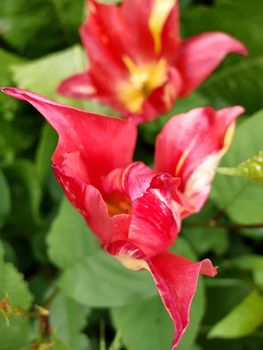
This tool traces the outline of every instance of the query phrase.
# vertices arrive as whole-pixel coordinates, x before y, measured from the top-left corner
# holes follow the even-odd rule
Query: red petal
[[[97,64],[111,72],[112,76],[117,75],[121,75],[127,71],[124,63],[122,57],[126,52],[125,46],[122,39],[123,37],[123,33],[127,32],[124,26],[120,12],[120,8],[115,5],[98,3],[94,0],[88,1],[89,14],[88,18],[80,29],[81,38],[84,46],[88,54],[91,65]]]
[[[161,56],[164,56],[167,60],[170,63],[174,62],[175,55],[177,51],[181,41],[180,36],[180,20],[179,5],[179,1],[174,1],[176,2],[168,17],[163,29],[162,36],[162,45]]]
[[[154,0],[143,0],[145,1],[137,0],[125,0],[121,6],[121,10],[129,31],[132,27],[132,33],[135,55],[132,57],[138,62],[146,61],[153,59],[155,56],[154,43],[153,38],[150,31],[149,25],[149,21],[151,13]]]
[[[219,32],[210,32],[197,35],[188,39],[183,42],[179,50],[178,56],[175,63],[177,68],[180,72],[183,80],[183,86],[179,96],[185,96],[202,83],[215,69],[221,62],[228,53],[237,53],[245,55],[247,54],[247,48],[240,42],[227,34]]]
[[[200,262],[192,262],[185,258],[169,252],[164,252],[150,259],[135,245],[131,242],[119,241],[104,247],[108,252],[114,256],[127,268],[135,270],[146,269],[150,271],[156,284],[158,290],[164,304],[174,323],[174,337],[172,349],[176,348],[180,341],[189,324],[190,308],[197,286],[198,278],[200,273],[213,277],[216,275],[216,268],[213,267],[211,262],[207,259]]]
[[[107,193],[117,193],[121,195],[126,195],[131,206],[131,221],[128,238],[148,255],[154,255],[170,246],[175,240],[180,228],[181,216],[180,218],[179,206],[173,198],[173,192],[176,192],[180,180],[172,179],[170,175],[156,173],[142,163],[136,162],[124,169],[113,170],[105,179],[103,183],[103,187]],[[116,200],[124,201],[124,198],[120,196]]]
[[[145,253],[149,256],[155,255],[169,247],[175,240],[180,229],[181,218],[178,203],[173,200],[172,195],[172,191],[176,192],[179,183],[176,179],[172,179],[170,175],[164,174],[155,174],[152,172],[147,174],[147,166],[143,169],[137,165],[127,171],[126,178],[124,181],[125,186],[132,200],[131,219],[131,224],[129,230],[129,239]]]
[[[67,175],[64,172],[59,166],[55,166],[54,169],[55,174],[69,200],[74,206],[82,214],[93,233],[99,237],[103,244],[106,244],[110,242],[114,239],[127,239],[130,222],[130,216],[125,214],[117,215],[111,218],[108,213],[108,209],[104,201],[100,192],[94,187],[82,182],[79,178]]]
[[[94,87],[89,75],[89,72],[87,72],[83,73],[77,74],[66,79],[59,85],[58,90],[59,93],[67,97],[74,98],[82,99],[86,99],[94,97],[95,94],[96,96],[96,88]]]
[[[34,93],[19,89],[11,88],[4,88],[3,92],[19,99],[28,101],[39,111],[56,130],[59,135],[59,144],[53,157],[53,161],[56,165],[64,167],[64,172],[70,175],[81,176],[82,180],[100,189],[102,177],[109,173],[113,169],[127,166],[132,160],[136,139],[136,127],[131,121],[127,121],[86,112],[69,106],[63,105]],[[85,169],[85,177],[82,170]],[[77,167],[75,162],[77,157]],[[74,158],[74,162],[69,160]]]
[[[216,275],[216,270],[212,265],[211,261],[207,259],[200,262],[192,262],[185,258],[168,252],[164,252],[148,261],[148,264],[163,302],[174,323],[174,338],[172,348],[175,349],[179,343],[189,323],[190,311],[191,304],[197,287],[198,278],[200,273],[213,277]]]
[[[210,191],[212,181],[215,169],[220,159],[231,143],[232,137],[229,133],[230,129],[238,115],[240,115],[245,110],[241,107],[237,106],[223,109],[217,112],[210,107],[195,109],[187,113],[176,116],[168,121],[161,132],[158,136],[156,142],[155,167],[157,171],[164,171],[181,178],[182,182],[180,188],[190,202],[193,211],[198,211],[203,205]]]

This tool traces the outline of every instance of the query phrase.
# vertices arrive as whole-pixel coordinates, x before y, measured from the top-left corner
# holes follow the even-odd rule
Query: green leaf
[[[53,53],[48,55],[24,64],[13,65],[12,67],[13,77],[15,81],[20,88],[31,90],[50,98],[54,98],[65,102],[65,99],[57,94],[56,90],[60,82],[71,75],[82,72],[86,66],[86,58],[81,47],[77,45],[59,52]],[[45,78],[48,77],[48,80]]]
[[[4,172],[8,181],[11,190],[12,208],[10,216],[9,223],[12,227],[16,227],[20,231],[26,234],[33,230],[36,226],[41,224],[42,220],[40,214],[40,205],[42,192],[41,191],[39,182],[35,171],[34,164],[27,160],[20,160],[12,165],[5,168]],[[16,220],[12,220],[15,216]]]
[[[252,291],[249,295],[244,301],[236,307],[218,323],[213,327],[209,333],[209,337],[212,338],[218,337],[219,338],[232,338],[241,337],[253,333],[259,326],[263,324],[263,299],[257,291]]]
[[[245,161],[240,164],[235,168],[218,168],[218,170],[217,170],[220,174],[234,176],[239,176],[247,178],[254,180],[258,182],[263,182],[263,151],[261,151],[256,155],[252,157],[252,158]]]
[[[142,350],[150,349],[152,350],[169,349],[171,346],[173,335],[173,330],[172,323],[167,312],[164,307],[159,297],[155,297],[148,300],[133,303],[120,308],[115,308],[111,310],[111,313],[116,329],[122,334],[123,340],[126,346],[131,349]]]
[[[41,186],[42,186],[46,183],[49,173],[50,175],[51,169],[51,159],[52,155],[55,150],[58,139],[58,137],[54,129],[47,124],[46,123],[43,127],[39,143],[36,154],[36,160],[35,162],[36,170]]]
[[[27,285],[23,279],[23,276],[16,270],[12,264],[3,262],[3,249],[0,243],[0,300],[7,296],[9,299],[12,307],[18,307],[27,310],[30,308],[32,302],[32,298]],[[24,316],[19,315],[13,316],[9,316],[10,326],[7,325],[5,320],[0,312],[0,328],[1,350],[8,350],[21,349],[23,346],[27,345],[29,332],[29,319]]]
[[[25,115],[17,113],[15,117],[10,120],[0,119],[0,161],[1,165],[5,166],[13,163],[16,156],[18,154],[22,151],[27,150],[34,143],[38,136],[38,128],[34,127],[36,126],[35,120]],[[31,132],[29,133],[29,129]]]
[[[0,171],[0,191],[1,195],[0,208],[0,228],[2,227],[5,221],[5,220],[9,213],[11,208],[11,203],[10,192],[7,181],[6,180],[1,170]]]
[[[57,50],[70,45],[78,39],[78,27],[80,26],[84,12],[83,1],[79,0],[72,1],[62,0],[52,0],[48,1],[36,0],[1,0],[0,27],[0,35],[8,44],[20,51],[20,53],[30,56],[40,56],[51,50]]]
[[[219,208],[225,211],[233,221],[244,224],[262,223],[263,192],[263,185],[244,178],[217,175],[213,185],[212,198],[215,201]],[[249,159],[263,148],[262,132],[263,128],[263,111],[261,111],[251,117],[250,117],[239,126],[236,132],[233,143],[230,149],[227,153],[222,162],[222,166],[236,166],[245,159]]]
[[[231,104],[239,104],[245,107],[248,112],[253,113],[262,107],[261,103],[263,96],[263,84],[261,77],[263,73],[263,57],[262,53],[263,47],[261,36],[262,17],[263,5],[262,0],[254,0],[248,1],[241,0],[221,3],[216,6],[205,6],[193,8],[192,10],[185,12],[182,22],[183,26],[183,33],[188,36],[207,31],[222,31],[230,34],[243,42],[248,48],[249,52],[249,56],[245,58],[237,55],[228,57],[215,73],[203,84],[199,90],[204,95],[209,98],[211,104],[219,108]]]
[[[65,269],[60,279],[59,284],[63,292],[76,301],[89,306],[102,306],[123,305],[138,298],[143,299],[152,296],[156,294],[150,275],[144,272],[130,271],[126,269],[112,257],[102,251],[99,251],[99,245],[96,238],[88,228],[84,220],[78,212],[73,208],[66,198],[63,202],[58,215],[52,226],[48,235],[48,249],[50,258],[53,263],[61,269]]]
[[[111,307],[124,305],[142,299],[146,299],[151,297],[156,294],[155,286],[149,274],[145,271],[132,271],[125,268],[114,258],[102,251],[100,251],[82,259],[71,266],[64,271],[59,281],[59,285],[64,294],[72,298],[76,301],[87,306],[102,307]]]
[[[240,257],[233,260],[234,264],[238,267],[245,270],[250,271],[252,272],[253,278],[256,285],[262,288],[263,288],[263,257],[258,255],[245,255]]]
[[[122,335],[124,342],[128,348],[139,350],[152,349],[150,350],[169,349],[171,345],[173,336],[173,329],[172,322],[159,296],[143,302],[137,302],[117,308],[111,310],[112,317],[117,331]],[[178,350],[189,350],[193,344],[198,333],[199,328],[204,312],[205,305],[204,292],[204,285],[200,279],[198,288],[191,307],[190,324],[178,347]],[[185,256],[195,261],[194,254],[185,240],[181,238],[179,238],[171,249],[178,254]]]
[[[67,99],[63,97],[56,92],[59,85],[63,80],[73,75],[85,71],[87,64],[87,59],[81,47],[77,45],[62,51],[51,54],[25,64],[14,65],[12,66],[13,78],[17,85],[21,88],[30,90],[63,103],[67,103],[87,110],[107,114],[115,114],[108,107],[104,107],[95,101],[76,101]]]
[[[50,307],[50,315],[51,325],[53,330],[58,337],[68,346],[73,349],[86,350],[88,346],[88,340],[86,336],[80,331],[85,327],[86,323],[87,315],[89,314],[90,310],[78,304],[73,300],[66,297],[60,292],[53,301]]]
[[[48,248],[48,253],[51,260],[56,266],[62,269],[70,266],[96,251],[99,247],[94,236],[87,226],[84,219],[82,217],[66,198],[63,199],[59,212],[50,229],[47,240]]]

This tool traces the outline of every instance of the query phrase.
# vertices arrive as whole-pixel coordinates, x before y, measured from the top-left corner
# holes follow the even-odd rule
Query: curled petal
[[[152,256],[169,247],[175,240],[180,228],[181,217],[179,204],[180,198],[177,194],[177,189],[180,183],[180,179],[173,179],[169,174],[157,173],[142,163],[136,162],[124,169],[117,169],[112,171],[103,181],[103,188],[108,194],[110,203],[115,205],[115,210],[128,208],[131,216],[128,238],[145,253]]]
[[[147,257],[138,247],[130,242],[119,241],[105,247],[108,252],[114,256],[127,268],[135,270],[147,269],[151,273],[163,302],[174,324],[174,337],[172,345],[172,349],[176,348],[188,326],[189,322],[191,304],[197,287],[198,278],[200,273],[212,277],[216,276],[216,268],[214,268],[210,260],[206,259],[200,262],[193,262],[183,257],[174,254],[170,252],[164,252],[151,258]]]
[[[172,349],[175,349],[179,343],[189,323],[190,311],[191,304],[197,287],[198,278],[200,273],[213,277],[216,275],[216,270],[213,266],[210,260],[206,259],[200,262],[192,262],[185,258],[169,252],[165,252],[152,258],[148,263],[152,275],[164,304],[172,319],[174,324],[174,337],[172,347]]]
[[[153,256],[166,249],[174,242],[180,229],[181,220],[179,203],[173,199],[172,193],[176,193],[180,180],[171,178],[169,174],[153,174],[145,176],[134,181],[131,176],[132,181],[129,185],[130,188],[135,184],[141,186],[135,186],[135,190],[132,190],[133,198],[131,212],[131,222],[129,230],[129,239],[136,245],[146,254],[149,256]],[[142,190],[141,192],[136,191],[138,188]]]
[[[181,45],[175,63],[176,67],[180,72],[183,80],[183,84],[180,96],[187,96],[191,91],[199,86],[217,67],[228,53],[238,53],[243,55],[247,55],[247,49],[242,43],[230,36],[224,33],[218,32],[208,32],[197,35],[186,40]]]
[[[225,152],[230,146],[233,136],[235,120],[245,110],[241,107],[237,106],[235,107],[229,107],[215,112],[211,107],[195,109],[185,114],[175,116],[168,121],[158,136],[156,141],[155,168],[158,171],[164,171],[169,173],[173,176],[178,176],[181,180],[180,190],[185,196],[189,203],[189,208],[182,216],[188,215],[187,211],[197,212],[202,207],[209,194],[214,173],[219,161]]]
[[[127,166],[132,160],[136,139],[137,132],[135,126],[131,121],[127,121],[87,112],[65,105],[56,102],[31,92],[14,88],[5,88],[1,90],[7,94],[16,98],[27,101],[33,105],[47,120],[59,134],[59,143],[53,158],[55,165],[63,166],[65,172],[69,174],[76,173],[76,169],[75,162],[69,159],[76,159],[76,153],[78,158],[77,167],[80,172],[85,168],[85,175],[81,174],[82,180],[100,189],[102,177],[109,173],[113,169]],[[69,154],[75,154],[74,157],[65,156]]]
[[[76,177],[70,176],[65,174],[63,169],[58,166],[54,166],[54,172],[65,193],[72,204],[84,217],[88,225],[96,236],[99,238],[103,245],[110,242],[114,239],[127,239],[130,222],[130,215],[122,214],[111,217],[109,215],[107,206],[98,189],[81,181]]]

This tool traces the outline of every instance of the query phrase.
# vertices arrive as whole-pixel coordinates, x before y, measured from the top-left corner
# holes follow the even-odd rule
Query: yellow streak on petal
[[[226,151],[230,146],[232,142],[234,136],[235,128],[236,123],[234,122],[232,122],[228,128],[225,135],[224,142],[224,150]]]
[[[125,106],[130,112],[135,113],[140,112],[145,98],[149,96],[152,91],[160,86],[164,83],[166,79],[167,69],[167,64],[165,60],[161,59],[157,62],[153,62],[146,64],[137,65],[132,61],[130,57],[124,55],[123,60],[129,71],[130,75],[128,80],[120,84],[119,89],[119,97]]]
[[[197,136],[195,136],[191,141],[188,147],[182,155],[179,160],[176,167],[175,171],[175,175],[178,175],[187,158],[189,154],[193,149],[195,147],[196,139],[197,141]]]
[[[140,270],[144,269],[149,270],[149,267],[145,260],[136,259],[127,255],[119,255],[115,257],[123,266],[131,270]]]
[[[161,36],[163,28],[168,17],[170,12],[175,4],[176,4],[177,0],[155,0],[153,6],[151,15],[149,21],[149,28],[151,32],[154,42],[155,49],[156,53],[159,53],[161,49],[162,45],[161,40]]]

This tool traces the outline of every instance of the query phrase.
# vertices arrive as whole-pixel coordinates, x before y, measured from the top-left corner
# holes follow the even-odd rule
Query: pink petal
[[[127,239],[130,222],[130,215],[123,214],[110,217],[108,213],[108,209],[104,200],[99,190],[92,186],[82,182],[78,177],[71,176],[64,173],[64,169],[54,165],[54,172],[64,191],[70,201],[73,205],[83,216],[94,234],[98,236],[102,243],[106,244],[110,242],[114,239]]]
[[[185,114],[175,116],[167,122],[163,129],[158,136],[156,141],[155,168],[158,171],[167,172],[174,176],[178,176],[181,180],[180,190],[184,193],[188,200],[193,212],[200,210],[209,195],[211,184],[218,162],[230,145],[233,134],[229,135],[233,129],[235,119],[245,110],[241,107],[237,106],[223,109],[219,111],[215,111],[210,107],[195,109]]]
[[[147,269],[151,273],[163,302],[174,323],[174,336],[172,349],[176,348],[188,326],[189,322],[191,304],[197,287],[198,278],[200,273],[213,277],[216,275],[216,268],[213,267],[211,262],[207,259],[200,262],[192,262],[185,258],[169,252],[164,252],[150,259],[135,245],[131,242],[123,241],[119,241],[104,247],[108,252],[115,257],[127,268],[135,270]]]
[[[178,56],[175,62],[176,67],[180,71],[183,81],[183,86],[179,96],[186,96],[194,89],[200,85],[217,67],[228,53],[238,53],[243,55],[247,55],[247,49],[242,43],[230,36],[224,33],[218,32],[210,32],[197,35],[188,39],[183,42],[179,50]]]
[[[190,308],[197,286],[198,278],[200,273],[213,277],[216,275],[216,270],[212,265],[211,261],[207,259],[200,262],[192,262],[185,258],[169,252],[165,252],[152,258],[148,263],[152,275],[164,304],[174,323],[174,337],[172,347],[172,349],[175,349],[179,343],[190,321]]]
[[[166,249],[174,242],[180,229],[181,220],[179,204],[172,198],[172,191],[176,192],[179,184],[179,180],[173,179],[169,175],[165,174],[148,175],[148,180],[146,175],[140,176],[133,173],[133,176],[130,176],[130,183],[126,186],[132,194],[131,222],[129,230],[129,240],[142,249],[143,252],[149,256],[153,256]]]
[[[124,169],[113,170],[104,180],[103,185],[104,190],[109,194],[111,202],[121,206],[125,207],[125,199],[129,197],[131,220],[129,230],[128,238],[148,255],[154,255],[170,246],[175,240],[180,228],[181,219],[176,194],[179,183],[179,179],[172,179],[170,175],[166,174],[158,174],[140,162],[136,162]]]
[[[94,97],[96,94],[96,88],[94,87],[89,75],[89,72],[85,72],[83,73],[77,74],[68,78],[61,82],[61,83],[58,88],[58,93],[67,97],[71,98],[86,99]]]
[[[3,88],[3,92],[18,99],[25,100],[32,104],[47,120],[59,134],[59,143],[53,158],[55,165],[66,167],[63,172],[70,174],[74,173],[74,176],[81,176],[83,181],[96,187],[100,188],[102,177],[109,173],[113,169],[127,166],[132,160],[136,139],[136,127],[131,121],[127,121],[86,112],[69,106],[63,105],[51,100],[31,92],[14,88]],[[68,155],[74,153],[73,157]],[[69,160],[74,158],[74,162]],[[78,158],[76,167],[76,158]]]

